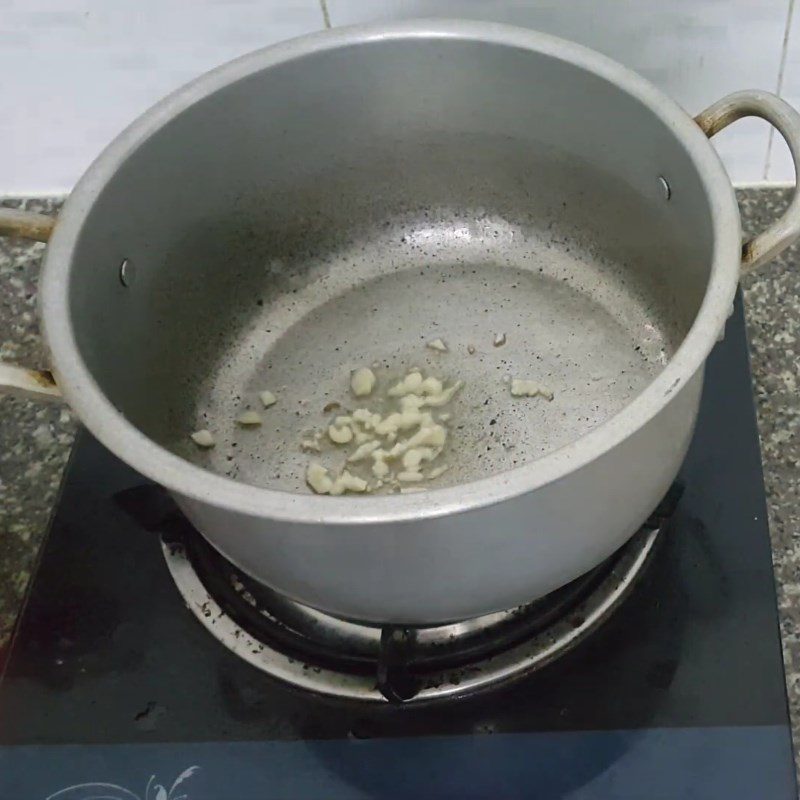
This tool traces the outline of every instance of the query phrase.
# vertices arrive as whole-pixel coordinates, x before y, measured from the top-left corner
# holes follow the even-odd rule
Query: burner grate
[[[631,590],[651,559],[659,535],[674,507],[679,491],[673,491],[649,520],[617,553],[591,572],[539,600],[514,609],[446,625],[421,628],[364,624],[341,619],[290,600],[244,575],[213,548],[183,518],[173,519],[162,545],[167,564],[184,601],[200,622],[225,646],[262,671],[278,679],[321,694],[367,701],[418,702],[459,696],[527,674],[566,653],[601,625]]]

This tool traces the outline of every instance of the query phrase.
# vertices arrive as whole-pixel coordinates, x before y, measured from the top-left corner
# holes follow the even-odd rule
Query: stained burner
[[[322,694],[367,701],[418,702],[460,696],[528,674],[566,653],[601,625],[627,595],[645,569],[679,493],[674,489],[643,527],[608,560],[580,578],[538,600],[516,608],[450,624],[427,627],[380,626],[344,620],[292,601],[246,576],[209,545],[188,523],[174,520],[162,544],[167,565],[187,606],[216,639],[255,667],[280,680]]]

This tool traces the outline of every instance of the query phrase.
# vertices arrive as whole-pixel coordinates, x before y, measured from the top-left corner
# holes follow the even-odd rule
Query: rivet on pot
[[[658,176],[658,181],[664,200],[670,200],[671,196],[671,188],[669,184],[666,179],[662,176]]]
[[[135,279],[135,266],[132,261],[126,258],[120,263],[119,274],[120,281],[124,287],[130,287]]]

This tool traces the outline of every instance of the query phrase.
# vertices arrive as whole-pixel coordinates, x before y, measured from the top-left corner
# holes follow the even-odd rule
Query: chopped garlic
[[[406,449],[421,446],[443,447],[445,443],[447,434],[446,430],[443,426],[436,424],[423,425],[405,444]]]
[[[215,441],[213,436],[210,431],[203,429],[191,433],[191,438],[199,447],[208,448],[215,446]]]
[[[340,495],[348,491],[357,492],[364,492],[368,486],[366,481],[351,474],[345,469],[335,480],[330,477],[328,469],[315,462],[309,465],[306,472],[306,481],[315,493],[321,494]]]
[[[413,404],[417,408],[424,406],[432,406],[436,407],[446,404],[463,386],[462,382],[458,381],[445,390],[441,381],[436,378],[432,377],[423,380],[421,373],[417,371],[412,371],[402,380],[389,389],[387,393],[390,397],[402,397],[401,405],[407,408]],[[423,395],[422,400],[414,398],[419,395]]]
[[[315,493],[324,494],[329,493],[333,485],[333,482],[327,469],[316,462],[312,462],[308,467],[306,473],[306,481]]]
[[[397,475],[397,479],[401,482],[414,482],[423,480],[424,477],[422,473],[417,471],[402,471]]]
[[[301,441],[301,450],[308,452],[321,452],[321,447],[318,440],[314,439],[305,439]]]
[[[372,370],[366,367],[357,369],[352,373],[350,385],[353,393],[356,397],[368,396],[372,392],[376,382],[376,378]]]
[[[245,411],[237,418],[236,422],[241,426],[249,427],[250,426],[258,426],[262,424],[262,420],[259,414],[254,411]]]
[[[442,448],[446,440],[446,431],[443,426],[435,424],[423,424],[418,431],[405,441],[399,442],[393,446],[391,450],[386,454],[386,458],[397,458],[403,456],[408,450],[419,447],[425,447]]]
[[[535,397],[540,396],[548,400],[552,400],[554,396],[553,392],[534,381],[530,380],[513,379],[511,383],[511,395],[515,397]]]
[[[434,377],[427,377],[422,383],[419,388],[419,393],[426,396],[442,394],[441,393],[443,389],[443,385],[441,381]]]
[[[534,397],[538,395],[539,386],[537,382],[529,380],[513,379],[511,385],[511,394],[516,397],[529,396]]]
[[[402,460],[403,467],[407,470],[417,470],[420,465],[423,461],[430,461],[438,454],[433,448],[427,447],[420,447],[407,450],[403,455]]]
[[[476,349],[473,344],[468,344],[467,349],[468,353],[471,355],[475,354],[476,350]]]
[[[330,491],[330,495],[340,495],[348,491],[360,493],[366,491],[368,486],[367,481],[352,475],[347,470],[343,470],[339,477],[334,481]]]
[[[463,386],[463,381],[458,381],[447,389],[442,390],[440,393],[426,397],[425,406],[439,407],[448,403],[453,397]]]
[[[390,468],[385,459],[388,455],[385,450],[380,449],[373,452],[372,455],[373,461],[372,472],[375,477],[381,479],[387,476],[390,472]]]
[[[270,390],[265,390],[259,393],[259,397],[265,409],[273,405],[277,402],[277,398]]]
[[[332,425],[328,427],[328,436],[335,444],[345,444],[349,442],[353,439],[353,433],[351,428],[345,426],[339,427]]]
[[[375,433],[382,436],[394,436],[401,431],[406,431],[421,424],[424,414],[417,409],[408,409],[401,412],[393,412],[374,426]]]
[[[352,415],[352,420],[361,423],[366,429],[371,430],[382,420],[379,414],[374,414],[367,409],[359,408],[354,411]]]
[[[419,368],[414,367],[397,383],[384,391],[379,401],[396,400],[395,409],[383,415],[364,407],[337,416],[324,432],[316,434],[311,444],[317,447],[320,439],[325,433],[335,444],[348,445],[347,465],[367,462],[375,479],[372,484],[345,469],[337,477],[316,462],[307,466],[306,477],[307,484],[317,493],[334,495],[375,490],[387,485],[408,484],[427,479],[421,466],[426,465],[425,471],[438,478],[447,467],[435,468],[435,463],[443,451],[448,434],[441,422],[450,418],[450,413],[435,414],[426,407],[439,407],[450,401],[463,384],[459,381],[448,387],[439,378],[432,376],[425,377]]]
[[[445,342],[440,338],[438,338],[427,343],[427,348],[441,352],[447,352],[448,348]]]
[[[348,463],[355,463],[363,460],[380,447],[380,442],[374,439],[359,446],[347,459]]]
[[[505,333],[496,333],[493,342],[494,347],[501,347],[506,343],[507,339]]]
[[[393,397],[400,397],[411,393],[415,393],[421,386],[423,382],[422,374],[418,371],[412,371],[402,380],[396,384],[387,391],[388,396]]]
[[[449,465],[443,465],[433,469],[428,473],[427,477],[429,480],[433,480],[439,477],[443,474],[449,469]]]

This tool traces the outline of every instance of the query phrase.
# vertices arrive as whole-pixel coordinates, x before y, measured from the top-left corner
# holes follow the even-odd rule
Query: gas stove
[[[609,561],[558,592],[521,608],[436,628],[376,627],[334,618],[281,597],[236,571],[192,529],[161,490],[147,483],[85,433],[79,436],[0,685],[0,798],[167,800],[315,798],[598,798],[797,798],[765,503],[740,298],[726,333],[709,360],[703,403],[693,444],[674,488],[644,527]]]

